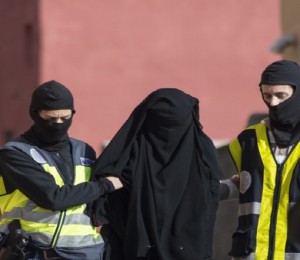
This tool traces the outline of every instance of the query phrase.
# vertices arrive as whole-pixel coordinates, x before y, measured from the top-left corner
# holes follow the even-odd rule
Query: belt
[[[47,249],[49,250],[42,250],[44,259],[46,260],[65,259],[59,255],[56,251],[52,249]]]

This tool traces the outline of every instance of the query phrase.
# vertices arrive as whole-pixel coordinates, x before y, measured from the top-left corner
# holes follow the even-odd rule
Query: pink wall
[[[27,128],[30,121],[28,113],[28,103],[30,98],[30,94],[33,88],[38,84],[39,66],[39,61],[38,57],[39,53],[38,16],[38,2],[35,0],[19,1],[21,0],[1,0],[0,5],[0,94],[0,145],[4,143],[9,138],[20,133]]]
[[[265,111],[257,87],[260,71],[270,62],[279,58],[269,51],[271,45],[280,34],[279,9],[278,3],[271,0],[250,0],[238,1],[234,0],[222,1],[202,1],[196,0],[184,1],[164,0],[140,1],[136,0],[112,1],[89,0],[84,3],[80,0],[43,1],[41,3],[41,29],[42,33],[41,58],[41,80],[57,79],[71,88],[75,95],[77,112],[71,132],[75,136],[87,140],[97,149],[103,140],[110,139],[126,119],[134,107],[150,92],[161,87],[177,87],[199,98],[200,102],[201,121],[206,132],[214,139],[231,139],[246,125],[248,115],[253,112]]]
[[[253,112],[265,112],[257,87],[260,72],[269,62],[280,58],[269,51],[271,44],[280,36],[279,3],[269,0],[248,0],[238,1],[234,0],[220,1],[190,0],[186,1],[160,0],[145,1],[135,0],[114,1],[82,0],[62,0],[58,1],[36,0],[21,1],[13,0],[4,0],[0,2],[1,22],[0,29],[3,36],[0,44],[1,66],[1,98],[1,129],[13,128],[16,134],[23,132],[31,123],[28,112],[30,93],[37,84],[51,79],[55,79],[67,85],[74,93],[77,111],[71,131],[72,136],[88,141],[98,150],[104,140],[110,139],[126,119],[134,107],[150,92],[161,87],[177,87],[199,98],[201,121],[207,134],[216,139],[232,139],[246,124],[248,115]],[[26,65],[25,58],[28,53],[24,29],[27,23],[33,24],[34,47],[34,68]]]

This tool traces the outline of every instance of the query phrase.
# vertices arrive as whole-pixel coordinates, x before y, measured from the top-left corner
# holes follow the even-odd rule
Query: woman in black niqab
[[[215,148],[211,140],[205,135],[199,122],[199,111],[197,99],[175,88],[163,88],[152,92],[133,112],[97,160],[94,167],[95,178],[103,177],[108,174],[120,177],[124,185],[122,189],[109,194],[104,198],[100,198],[94,205],[94,212],[98,220],[103,224],[108,220],[108,224],[103,225],[102,234],[107,244],[106,259],[115,260],[130,259],[173,260],[196,260],[212,258],[212,241],[213,229],[218,202],[218,195],[220,171]]]

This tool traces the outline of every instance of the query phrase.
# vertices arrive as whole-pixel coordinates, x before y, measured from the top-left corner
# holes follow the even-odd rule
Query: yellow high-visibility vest
[[[281,165],[277,163],[271,150],[266,125],[261,123],[245,129],[236,139],[232,141],[229,147],[230,151],[240,175],[239,219],[237,231],[233,234],[233,239],[231,255],[238,258],[244,255],[243,259],[268,260],[300,259],[300,250],[287,240],[287,215],[289,210],[300,197],[300,170],[299,166],[300,148],[299,143],[294,147],[286,159]]]
[[[102,243],[103,241],[99,233],[91,224],[91,218],[84,213],[86,206],[85,204],[58,211],[53,211],[42,208],[37,205],[17,189],[11,193],[7,193],[4,182],[0,172],[0,231],[8,234],[8,223],[15,219],[19,219],[21,224],[22,229],[26,234],[30,236],[32,240],[51,247],[69,247],[73,248],[90,246]],[[18,149],[29,155],[34,160],[39,163],[46,173],[52,175],[57,185],[61,187],[65,184],[51,158],[47,152],[36,147],[22,142],[9,142],[4,149]],[[84,143],[75,139],[71,138],[71,141],[75,173],[74,184],[77,184],[89,181],[91,176],[91,165],[93,158],[84,158],[84,152],[86,148]]]

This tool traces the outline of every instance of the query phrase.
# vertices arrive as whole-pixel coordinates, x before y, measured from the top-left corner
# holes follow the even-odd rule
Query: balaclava
[[[260,87],[262,84],[271,85],[290,85],[294,88],[294,92],[292,96],[285,101],[275,106],[271,106],[265,102],[269,109],[269,113],[271,129],[273,133],[276,142],[279,147],[287,147],[294,144],[298,142],[300,138],[300,69],[299,65],[295,62],[286,60],[281,60],[273,63],[268,66],[263,72],[261,76]]]
[[[39,111],[44,110],[50,110],[71,109],[74,115],[75,112],[74,107],[74,103],[72,94],[69,89],[60,83],[56,81],[52,80],[41,85],[33,92],[31,101],[30,110],[30,117],[34,120],[34,124],[32,130],[39,140],[43,142],[47,146],[56,144],[68,140],[68,130],[71,125],[72,121],[72,117],[69,119],[61,123],[57,123],[49,122],[43,119],[39,115]]]

